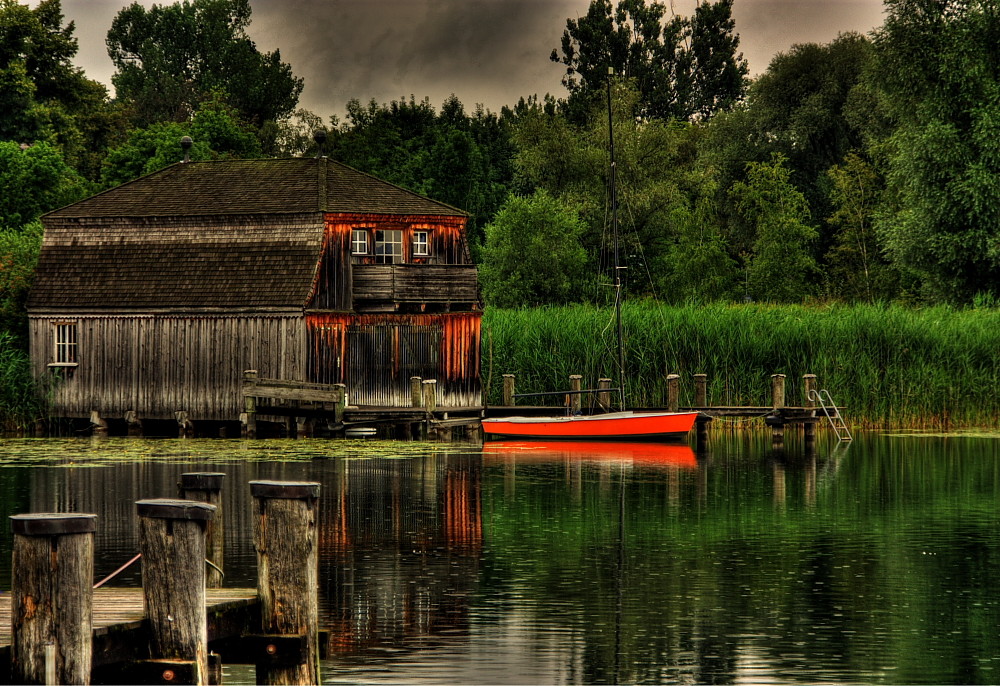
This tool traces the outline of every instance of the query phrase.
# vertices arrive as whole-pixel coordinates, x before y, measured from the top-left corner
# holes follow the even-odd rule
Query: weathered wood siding
[[[306,372],[306,329],[301,315],[240,316],[205,314],[186,316],[168,315],[34,316],[30,317],[31,355],[36,375],[52,375],[47,365],[54,359],[53,325],[57,322],[77,322],[77,365],[67,379],[56,384],[53,391],[53,416],[86,417],[95,409],[105,417],[122,417],[131,409],[141,418],[172,419],[175,411],[187,411],[191,420],[236,420],[242,410],[242,371],[256,368],[262,377],[303,380]]]
[[[409,378],[413,376],[438,380],[438,407],[467,407],[481,404],[480,371],[480,312],[418,315],[366,315],[310,314],[306,316],[309,339],[307,380],[320,383],[343,383],[347,385],[350,404],[389,407],[409,407],[412,403]]]
[[[463,305],[463,309],[469,309],[478,302],[478,284],[476,267],[471,265],[433,265],[396,264],[392,265],[353,265],[353,296],[356,305],[364,301],[392,301],[402,303],[454,303]]]
[[[404,259],[409,264],[432,265],[470,265],[471,261],[465,235],[466,216],[387,215],[351,213],[330,213],[325,215],[325,229],[321,262],[308,308],[343,312],[350,311],[354,306],[352,287],[352,264],[374,264],[375,256],[351,257],[351,234],[353,229],[365,229],[372,231],[378,229],[399,230],[403,231]],[[429,231],[430,255],[426,257],[414,257],[409,253],[413,231]]]

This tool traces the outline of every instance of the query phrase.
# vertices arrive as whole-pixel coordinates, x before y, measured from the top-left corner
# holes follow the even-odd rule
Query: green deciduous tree
[[[641,95],[639,103],[640,113],[649,117],[685,119],[709,117],[717,111],[730,108],[743,97],[746,87],[747,64],[738,50],[739,40],[731,16],[732,0],[700,1],[692,18],[667,17],[667,8],[661,2],[641,0],[620,0],[613,9],[611,0],[592,0],[586,15],[578,19],[569,19],[562,38],[560,51],[552,50],[551,59],[566,65],[567,71],[562,83],[570,90],[570,113],[577,122],[592,102],[601,96],[610,66],[618,77],[633,79]]]
[[[492,222],[485,227],[486,239],[480,273],[484,297],[489,305],[500,307],[517,307],[582,301],[583,282],[588,256],[579,242],[585,227],[574,210],[556,199],[542,188],[527,197],[511,196]]]
[[[885,213],[879,227],[890,254],[899,267],[919,274],[934,297],[967,302],[977,291],[1000,295],[1000,234],[996,229],[1000,212],[1000,62],[996,47],[1000,41],[1000,6],[981,0],[886,0],[886,21],[874,36],[876,64],[872,74],[898,127],[889,139],[887,182],[893,210]]]
[[[236,113],[224,103],[209,102],[196,112],[191,121],[186,123],[166,122],[154,124],[146,128],[133,130],[124,143],[110,150],[105,160],[101,183],[108,187],[123,183],[181,161],[184,155],[180,140],[187,135],[193,140],[188,154],[191,161],[232,158],[253,158],[261,156],[259,140],[236,119]]]
[[[35,220],[45,212],[53,210],[82,198],[89,192],[90,186],[77,172],[68,166],[55,148],[46,143],[39,143],[31,146],[8,141],[0,143],[0,228],[16,229]]]
[[[826,257],[828,293],[840,299],[865,302],[888,301],[898,293],[900,284],[898,272],[888,264],[875,230],[876,214],[880,207],[884,182],[873,166],[856,152],[846,154],[843,163],[830,168],[827,173],[831,184],[831,201],[834,211],[826,221],[835,228],[833,245]]]
[[[41,247],[43,232],[41,223],[36,221],[19,228],[0,228],[0,332],[8,332],[16,337],[22,344],[27,342],[27,320],[25,306]]]
[[[88,78],[70,62],[77,52],[77,42],[73,35],[75,28],[72,22],[64,26],[60,0],[42,0],[33,8],[11,0],[0,0],[0,140],[12,140],[22,143],[44,141],[57,147],[67,161],[89,178],[95,178],[101,153],[116,129],[115,109],[110,106],[104,86]]]
[[[252,18],[249,0],[184,0],[170,5],[154,5],[148,9],[137,3],[124,7],[115,18],[107,36],[108,52],[117,70],[112,79],[118,99],[132,107],[135,126],[145,127],[161,121],[185,121],[204,102],[222,92],[225,102],[239,112],[240,118],[258,127],[287,117],[295,109],[303,84],[281,60],[279,52],[261,53],[245,32]]]
[[[730,191],[739,210],[756,231],[753,251],[746,261],[747,274],[746,281],[747,292],[753,299],[776,302],[798,302],[815,293],[818,276],[817,266],[810,250],[818,234],[808,223],[808,206],[804,196],[791,184],[789,172],[781,155],[775,155],[769,163],[749,163],[746,181],[735,184]]]

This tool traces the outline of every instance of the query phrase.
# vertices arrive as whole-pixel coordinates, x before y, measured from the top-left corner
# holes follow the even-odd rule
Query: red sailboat
[[[600,415],[534,416],[514,416],[482,419],[482,425],[486,436],[547,439],[645,440],[682,439],[686,437],[698,416],[698,412],[645,412],[619,411]],[[622,290],[617,209],[616,177],[610,81],[610,69],[607,100],[608,106],[610,165],[610,193],[614,248],[614,276],[616,321],[618,352],[619,393],[624,406],[625,363],[621,308]]]

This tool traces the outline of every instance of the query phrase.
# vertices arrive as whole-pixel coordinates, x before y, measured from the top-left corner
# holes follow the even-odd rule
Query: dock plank
[[[141,658],[148,643],[142,588],[105,588],[94,590],[93,609],[94,667],[123,659]],[[206,590],[206,606],[209,641],[227,638],[252,629],[248,620],[259,605],[256,588],[216,588]],[[3,591],[0,595],[0,662],[8,663],[12,638],[11,623],[12,619],[11,594]]]

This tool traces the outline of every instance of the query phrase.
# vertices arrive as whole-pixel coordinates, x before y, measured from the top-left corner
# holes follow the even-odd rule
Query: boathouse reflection
[[[446,636],[467,635],[469,628],[470,601],[477,583],[482,540],[481,461],[477,456],[429,456],[420,460],[374,460],[346,461],[339,464],[336,484],[331,484],[321,525],[320,558],[321,596],[331,635],[331,653],[347,653],[377,647],[426,647]]]

